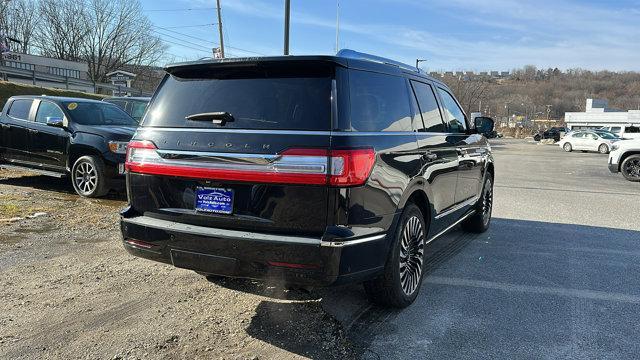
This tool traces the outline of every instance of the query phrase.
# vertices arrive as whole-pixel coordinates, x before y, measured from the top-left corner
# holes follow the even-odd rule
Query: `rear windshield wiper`
[[[228,112],[208,112],[206,113],[202,113],[192,114],[185,117],[187,120],[198,121],[211,121],[215,124],[223,125],[227,122],[234,121],[234,117]]]

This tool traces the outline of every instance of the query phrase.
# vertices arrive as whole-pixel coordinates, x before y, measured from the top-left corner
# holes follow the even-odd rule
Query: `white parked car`
[[[614,173],[621,172],[625,179],[636,182],[640,182],[640,139],[633,140],[627,140],[618,142],[612,145],[611,151],[609,155],[608,166],[610,171]]]
[[[559,145],[561,148],[568,152],[575,150],[588,151],[596,151],[605,154],[609,153],[613,144],[621,140],[613,134],[603,131],[577,130],[569,133],[559,141]]]

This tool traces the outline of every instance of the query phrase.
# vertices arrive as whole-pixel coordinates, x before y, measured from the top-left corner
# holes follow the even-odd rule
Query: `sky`
[[[427,71],[505,71],[529,65],[545,68],[605,70],[640,70],[640,0],[340,0],[291,0],[290,54],[336,54],[336,17],[339,17],[339,48],[347,48],[390,58],[414,65],[416,58],[427,59],[420,66]],[[211,55],[211,48],[218,46],[216,0],[142,0],[144,11],[155,26],[155,31],[168,45],[166,62],[193,60]],[[281,55],[283,50],[284,0],[221,0],[225,52],[228,57],[270,55]]]

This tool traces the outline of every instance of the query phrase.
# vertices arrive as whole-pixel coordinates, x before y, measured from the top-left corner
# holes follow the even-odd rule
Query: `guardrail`
[[[152,93],[133,88],[105,83],[95,83],[89,80],[85,80],[76,78],[50,74],[31,70],[19,69],[2,65],[0,65],[0,74],[5,74],[2,76],[16,77],[26,79],[31,79],[33,85],[37,85],[37,81],[44,81],[53,82],[66,85],[64,86],[68,90],[70,85],[74,85],[88,87],[92,87],[97,94],[98,89],[116,90],[119,92],[125,92],[130,93],[135,96],[152,96]]]

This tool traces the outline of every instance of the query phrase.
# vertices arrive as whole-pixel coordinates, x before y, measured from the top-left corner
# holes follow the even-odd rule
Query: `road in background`
[[[367,309],[350,328],[350,333],[364,358],[459,358],[572,358],[638,358],[640,332],[640,277],[640,184],[628,182],[607,170],[607,157],[599,154],[578,152],[566,153],[557,147],[512,140],[492,141],[496,165],[495,204],[491,228],[486,234],[474,235],[457,231],[429,245],[427,275],[416,303],[402,311],[390,311],[374,307]]]

